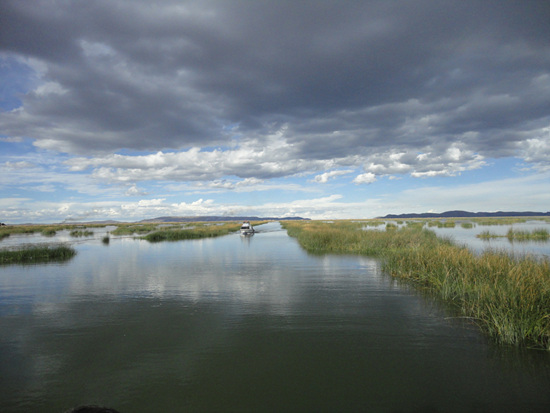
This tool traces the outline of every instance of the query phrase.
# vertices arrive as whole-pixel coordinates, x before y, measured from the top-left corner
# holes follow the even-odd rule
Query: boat
[[[241,235],[252,235],[256,232],[255,231],[252,225],[248,221],[244,221],[240,229]]]

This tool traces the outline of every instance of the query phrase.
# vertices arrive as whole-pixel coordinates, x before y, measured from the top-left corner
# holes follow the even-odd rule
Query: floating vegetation
[[[370,255],[381,258],[385,269],[390,275],[405,280],[426,291],[452,304],[461,316],[470,318],[497,342],[511,345],[536,347],[550,350],[550,263],[548,259],[539,260],[528,257],[519,258],[503,253],[487,252],[478,256],[465,247],[457,246],[451,240],[438,238],[433,231],[405,227],[394,231],[362,231],[347,222],[327,226],[314,221],[282,223],[290,236],[296,237],[302,247],[308,251],[316,254],[337,253]]]
[[[65,246],[49,247],[34,246],[15,250],[0,250],[0,265],[19,264],[30,264],[52,262],[52,261],[61,262],[69,259],[76,255],[76,251],[73,248]]]
[[[503,236],[497,234],[487,230],[486,230],[476,235],[476,237],[484,240],[488,240],[496,238],[503,237]]]
[[[70,236],[75,237],[84,237],[91,236],[95,233],[93,231],[83,230],[73,230],[70,232]]]
[[[139,234],[143,234],[147,233],[152,232],[158,229],[159,224],[122,224],[118,225],[116,229],[110,232],[114,235],[132,235],[136,233]],[[181,227],[179,224],[178,226],[180,229]]]
[[[471,222],[463,222],[462,224],[461,222],[461,227],[465,229],[472,229],[474,226],[475,225]]]
[[[41,230],[42,235],[50,237],[53,236],[55,236],[57,232],[55,228],[45,228]]]
[[[424,227],[425,223],[426,222],[418,221],[407,221],[406,223],[407,227],[412,228],[420,229]]]
[[[29,234],[40,233],[45,236],[54,236],[59,231],[67,230],[80,231],[87,228],[98,228],[105,227],[105,224],[90,224],[85,226],[73,224],[37,224],[33,225],[18,225],[0,226],[0,239],[7,237],[11,234]]]
[[[483,226],[502,225],[510,225],[518,223],[524,223],[528,220],[525,218],[503,217],[498,217],[492,218],[473,218],[473,221],[479,225]]]
[[[444,220],[446,221],[438,220],[434,220],[436,221],[432,221],[428,222],[428,227],[448,228],[454,228],[455,226],[455,221],[451,220]]]
[[[102,238],[102,243],[106,245],[108,245],[110,242],[110,237],[107,235]]]
[[[506,237],[511,241],[547,241],[550,237],[548,230],[542,228],[536,229],[532,231],[519,230],[515,230],[511,228],[507,231]]]
[[[196,223],[193,227],[185,229],[165,229],[156,231],[148,234],[142,237],[150,242],[175,241],[191,239],[196,239],[221,236],[234,232],[240,229],[241,224],[239,223],[229,222],[231,223],[222,223],[215,225],[200,223]],[[259,225],[256,223],[251,223],[254,225]]]
[[[507,238],[510,242],[517,241],[547,241],[550,239],[550,235],[549,231],[543,228],[535,229],[531,231],[525,230],[515,230],[511,227],[505,235],[500,235],[493,233],[489,231],[484,231],[477,235],[477,238],[487,240],[495,238]]]

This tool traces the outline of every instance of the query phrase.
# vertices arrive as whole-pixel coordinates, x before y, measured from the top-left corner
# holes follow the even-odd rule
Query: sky
[[[7,223],[42,223],[109,220],[130,222],[162,216],[201,216],[206,215],[280,217],[298,216],[314,219],[372,218],[389,214],[455,211],[550,211],[550,6],[546,0],[377,1],[269,0],[93,0],[3,0],[0,4],[0,221]]]

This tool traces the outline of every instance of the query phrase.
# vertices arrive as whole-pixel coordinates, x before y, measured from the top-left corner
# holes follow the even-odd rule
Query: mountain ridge
[[[433,213],[429,212],[425,213],[415,213],[393,214],[389,214],[383,217],[377,217],[380,218],[390,219],[413,218],[463,218],[486,217],[521,217],[550,216],[550,212],[541,212],[525,211],[521,212],[511,211],[483,212],[473,212],[458,210],[451,211],[447,211],[442,213]]]

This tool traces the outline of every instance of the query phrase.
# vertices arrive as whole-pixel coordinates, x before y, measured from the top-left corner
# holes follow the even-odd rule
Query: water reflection
[[[377,260],[361,257],[307,255],[275,222],[253,237],[243,239],[237,234],[215,239],[154,244],[129,238],[113,239],[108,248],[95,241],[77,244],[78,255],[68,264],[0,268],[0,410],[12,412],[35,411],[57,412],[78,404],[91,402],[110,405],[127,412],[179,411],[420,411],[427,409],[442,411],[544,411],[550,402],[548,393],[550,361],[546,352],[517,353],[490,347],[472,324],[451,318],[442,308],[384,275]]]
[[[533,230],[541,228],[550,230],[550,223],[545,221],[526,221],[528,222],[508,225],[494,225],[490,226],[476,225],[472,228],[465,228],[457,226],[454,228],[439,228],[435,227],[429,228],[441,236],[448,237],[456,241],[457,243],[466,245],[473,250],[478,253],[488,250],[501,251],[511,253],[518,256],[529,255],[550,258],[550,242],[529,241],[521,242],[509,240],[506,235],[510,229],[518,231],[525,231],[532,232]],[[488,231],[499,236],[498,238],[486,239],[481,239],[476,236],[485,231]]]

